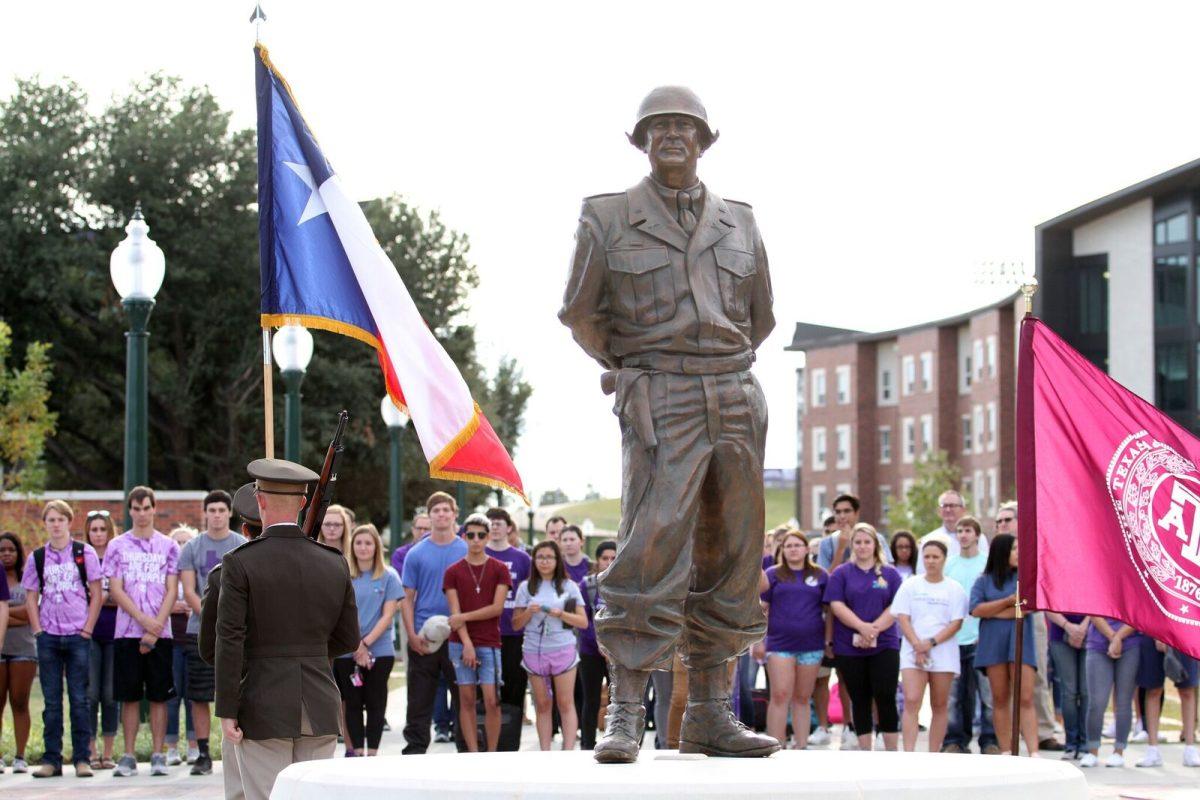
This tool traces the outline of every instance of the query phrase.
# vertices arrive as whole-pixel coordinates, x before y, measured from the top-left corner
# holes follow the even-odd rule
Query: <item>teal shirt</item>
[[[961,556],[951,557],[944,569],[944,575],[959,583],[969,595],[976,580],[985,568],[987,557],[986,552],[980,551],[976,556],[969,558]],[[974,644],[978,642],[980,619],[968,614],[964,619],[961,627],[956,636],[957,643],[961,646]]]

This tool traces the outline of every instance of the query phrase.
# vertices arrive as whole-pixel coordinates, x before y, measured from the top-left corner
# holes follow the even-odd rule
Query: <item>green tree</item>
[[[961,470],[957,464],[951,462],[946,451],[939,450],[925,453],[915,466],[915,479],[906,496],[893,504],[889,516],[889,527],[893,530],[904,528],[914,531],[919,535],[939,527],[942,523],[938,511],[938,498],[941,493],[951,488],[961,491]],[[964,502],[969,505],[969,498],[964,496]]]
[[[0,319],[0,490],[34,495],[44,488],[45,473],[42,458],[46,439],[54,431],[56,415],[48,409],[51,369],[48,345],[38,342],[30,343],[26,349],[24,368],[9,365],[12,340],[10,327]]]
[[[206,88],[184,86],[178,79],[156,74],[140,81],[95,117],[87,112],[87,96],[73,83],[51,85],[19,79],[14,95],[0,104],[0,286],[0,316],[9,321],[16,348],[39,340],[52,345],[55,362],[50,407],[60,417],[56,433],[46,442],[49,482],[63,487],[110,488],[122,485],[125,315],[108,277],[108,259],[136,202],[142,202],[153,237],[165,253],[168,271],[150,323],[150,476],[152,485],[165,488],[233,487],[245,481],[244,463],[262,454],[263,421],[260,337],[255,133],[230,128],[229,117]],[[500,364],[491,380],[476,359],[474,329],[462,323],[470,290],[479,283],[466,236],[446,228],[436,213],[423,214],[395,196],[365,203],[364,210],[429,325],[461,369],[476,398],[508,445],[513,447],[529,392],[515,365]],[[338,409],[352,414],[337,498],[357,507],[364,520],[386,516],[387,441],[377,408],[384,389],[375,352],[353,339],[317,331],[316,351],[305,382],[301,459],[316,465],[324,454]],[[406,509],[423,500],[434,487],[454,490],[453,484],[432,482],[413,435],[405,436]],[[282,422],[282,386],[277,382],[275,418]],[[478,502],[488,489],[468,492],[468,500]]]

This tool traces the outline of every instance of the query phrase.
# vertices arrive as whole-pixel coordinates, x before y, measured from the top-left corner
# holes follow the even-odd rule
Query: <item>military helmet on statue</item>
[[[719,131],[714,131],[709,124],[706,110],[699,98],[691,89],[681,86],[662,86],[651,90],[641,102],[632,134],[628,134],[631,143],[640,148],[644,148],[647,144],[646,132],[650,119],[656,116],[671,114],[685,115],[693,118],[700,124],[704,137],[701,145],[705,150],[719,138]]]

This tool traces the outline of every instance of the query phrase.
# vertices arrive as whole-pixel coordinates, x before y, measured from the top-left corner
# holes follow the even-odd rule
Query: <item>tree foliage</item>
[[[44,488],[45,473],[42,458],[46,439],[54,431],[56,415],[49,410],[51,368],[48,345],[33,341],[26,347],[24,368],[9,365],[12,340],[10,327],[0,318],[0,490],[34,494]]]
[[[954,489],[961,492],[961,471],[959,466],[951,461],[948,454],[943,449],[925,453],[915,466],[915,477],[906,497],[893,504],[889,516],[889,523],[892,530],[904,528],[923,534],[942,525],[938,510],[938,498],[945,490]],[[964,496],[964,502],[969,506],[969,498]]]
[[[229,116],[206,88],[185,86],[177,79],[156,73],[140,81],[96,116],[87,111],[87,97],[76,84],[18,80],[15,93],[0,106],[0,316],[11,323],[14,346],[48,342],[55,360],[50,407],[60,421],[47,446],[49,483],[64,488],[112,488],[122,485],[123,419],[126,318],[108,276],[108,259],[136,202],[141,202],[153,238],[164,251],[168,270],[150,323],[149,404],[151,484],[164,488],[234,487],[246,480],[244,464],[263,453],[261,338],[258,319],[257,163],[254,131],[231,129]],[[504,442],[514,446],[530,390],[515,363],[502,361],[491,378],[476,359],[474,329],[462,322],[470,290],[479,283],[466,236],[446,228],[436,213],[424,214],[395,196],[365,203],[363,209],[429,325],[450,353]],[[302,460],[314,464],[322,458],[338,409],[347,408],[352,414],[338,497],[367,519],[387,516],[387,436],[377,408],[384,389],[375,352],[355,340],[317,331],[315,354],[304,383]],[[405,436],[406,509],[410,510],[435,488],[414,436]],[[276,423],[282,425],[282,383],[276,381]],[[467,500],[480,501],[488,490],[472,487]]]

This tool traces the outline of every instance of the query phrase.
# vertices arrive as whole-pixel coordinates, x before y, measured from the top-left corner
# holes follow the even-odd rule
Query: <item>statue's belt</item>
[[[701,377],[704,390],[709,438],[715,445],[720,431],[720,412],[716,386],[716,375],[743,372],[749,369],[756,357],[753,352],[729,356],[691,356],[661,353],[648,353],[622,358],[622,368],[602,373],[601,384],[605,394],[615,394],[614,413],[631,425],[645,449],[654,449],[658,444],[651,411],[649,376],[655,372]]]

